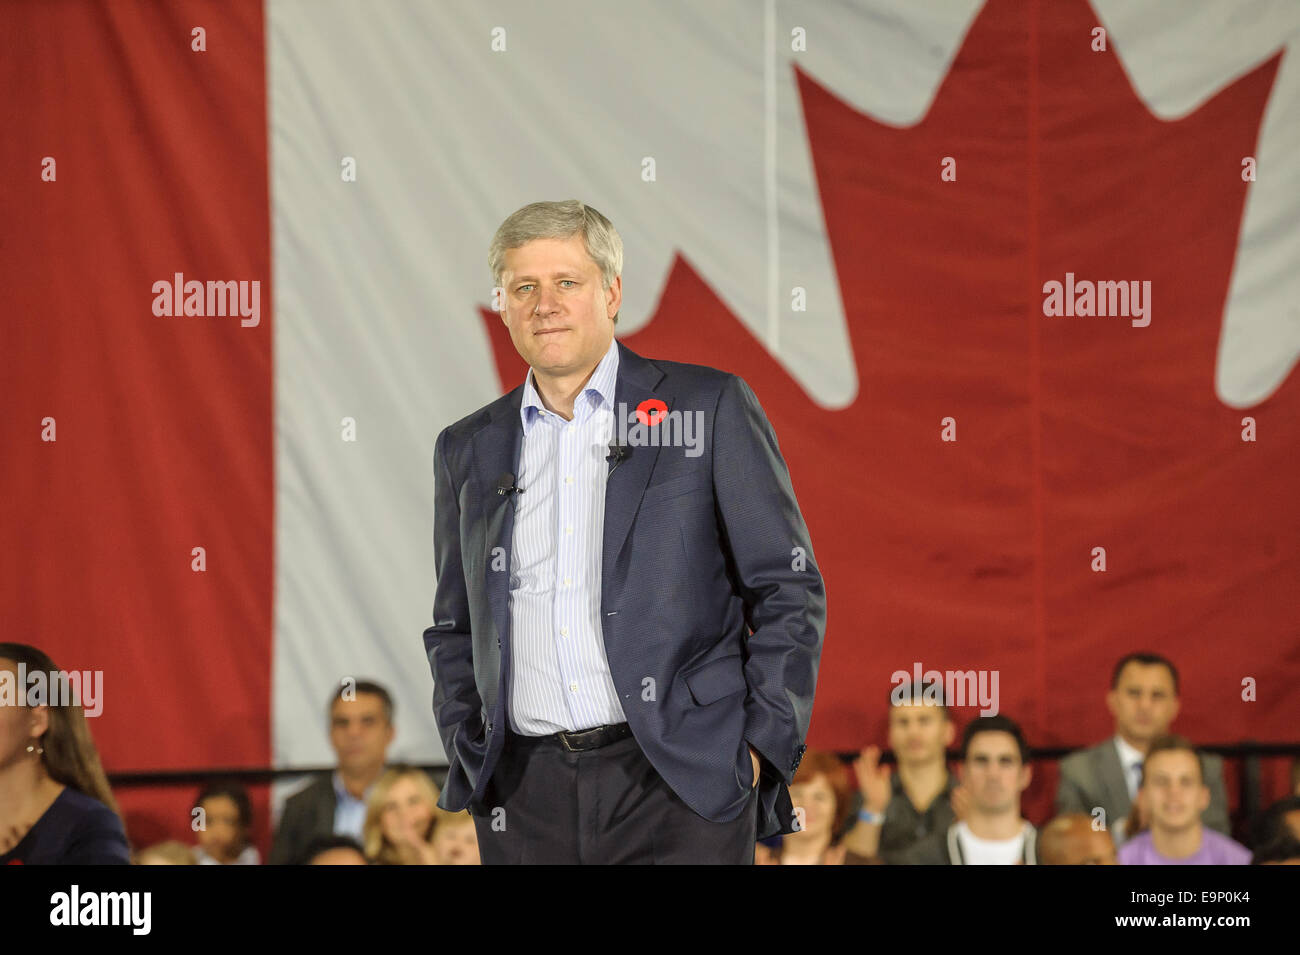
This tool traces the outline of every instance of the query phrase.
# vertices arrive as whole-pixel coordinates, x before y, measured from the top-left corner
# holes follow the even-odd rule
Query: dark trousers
[[[482,864],[753,864],[757,829],[757,790],[752,790],[744,810],[734,821],[720,823],[708,821],[685,804],[654,769],[632,736],[592,750],[571,752],[553,738],[533,742],[509,731],[481,804],[472,805]]]

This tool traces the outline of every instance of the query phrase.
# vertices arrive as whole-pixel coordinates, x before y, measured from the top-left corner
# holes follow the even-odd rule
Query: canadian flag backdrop
[[[63,667],[104,671],[104,710],[91,726],[110,774],[328,766],[325,702],[344,677],[380,679],[397,697],[395,759],[442,761],[421,637],[432,611],[432,449],[441,428],[519,384],[525,371],[490,303],[487,242],[504,216],[535,199],[581,198],[611,217],[626,243],[619,337],[643,355],[719,366],[747,378],[776,428],[827,581],[829,621],[808,745],[845,751],[882,740],[891,673],[914,668],[998,670],[1001,706],[1039,747],[1088,745],[1111,730],[1102,699],[1114,660],[1136,648],[1168,654],[1183,671],[1181,732],[1205,743],[1296,741],[1300,714],[1300,403],[1292,370],[1300,347],[1300,7],[1284,0],[888,0],[623,4],[287,1],[31,2],[0,10],[3,135],[0,140],[0,291],[6,304],[0,570],[6,638],[40,645]],[[1043,284],[1077,280],[1151,282],[1149,326],[1120,317],[1045,316]],[[153,283],[182,280],[259,282],[260,318],[155,315]],[[188,834],[189,785],[119,788],[135,842]],[[1031,791],[1031,819],[1048,815],[1055,769],[1044,764]],[[259,787],[257,839],[265,850],[271,793]],[[1269,763],[1266,796],[1280,794],[1283,765]]]

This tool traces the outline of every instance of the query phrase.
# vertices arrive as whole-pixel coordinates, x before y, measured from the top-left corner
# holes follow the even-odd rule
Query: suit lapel
[[[1131,803],[1124,769],[1121,764],[1118,752],[1113,739],[1101,745],[1099,773],[1104,790],[1103,795],[1107,800],[1108,804],[1123,807],[1120,816],[1127,816],[1131,809]],[[1107,820],[1108,827],[1112,821]]]
[[[613,587],[613,569],[627,537],[660,450],[657,446],[642,445],[629,447],[629,455],[610,472],[606,487],[602,563],[602,607],[610,604]],[[662,400],[673,411],[672,393],[656,390],[665,375],[654,365],[619,342],[619,361],[614,402],[614,431],[612,440],[617,441],[620,433],[619,413],[630,414],[645,400],[655,398]]]
[[[504,646],[509,638],[509,576],[515,508],[515,494],[498,494],[499,478],[509,472],[518,481],[523,432],[520,411],[523,389],[522,385],[510,394],[511,401],[503,404],[495,411],[489,424],[474,435],[472,442],[476,476],[484,502],[483,531],[480,540],[480,567],[485,568],[487,597],[498,636]],[[492,570],[492,550],[497,547],[504,548],[504,571]]]

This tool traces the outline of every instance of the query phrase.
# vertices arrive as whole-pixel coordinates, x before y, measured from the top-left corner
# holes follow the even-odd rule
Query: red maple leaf
[[[1032,745],[1083,745],[1112,731],[1102,700],[1114,660],[1133,649],[1163,651],[1180,666],[1183,681],[1180,731],[1205,742],[1291,737],[1300,718],[1294,686],[1300,682],[1295,596],[1300,574],[1300,506],[1293,479],[1300,421],[1293,381],[1247,412],[1223,406],[1214,393],[1216,350],[1247,187],[1240,177],[1242,156],[1252,155],[1279,58],[1263,63],[1178,122],[1159,121],[1140,103],[1115,53],[1091,50],[1092,10],[1080,0],[1053,2],[1050,19],[1028,0],[990,0],[973,24],[928,114],[911,129],[878,124],[795,68],[849,327],[860,390],[851,406],[836,411],[817,406],[679,256],[650,324],[622,340],[639,354],[718,366],[742,375],[754,388],[779,436],[827,583],[829,618],[810,744],[848,750],[882,738],[891,672],[912,669],[998,669],[1001,711],[1022,722]],[[1126,318],[1045,318],[1042,285],[1071,271],[1082,279],[1151,281],[1151,326],[1135,329]],[[482,311],[504,390],[517,386],[526,371],[495,313]],[[1259,420],[1259,442],[1241,441],[1242,416]],[[940,181],[940,162],[949,155],[957,161],[957,181]],[[1242,679],[1258,679],[1258,702],[1242,702]],[[956,418],[958,441],[940,441],[940,421]],[[1107,572],[1091,570],[1093,547],[1107,549]]]

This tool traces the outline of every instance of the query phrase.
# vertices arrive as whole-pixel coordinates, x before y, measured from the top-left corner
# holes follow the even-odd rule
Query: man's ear
[[[606,292],[606,300],[607,316],[612,320],[616,319],[621,305],[621,275],[615,276]]]
[[[950,719],[946,721],[947,723],[944,736],[945,750],[951,748],[955,738],[955,727]]]
[[[1026,764],[1021,767],[1019,778],[1019,788],[1020,792],[1025,791],[1030,785],[1032,778],[1032,768],[1031,764]]]

